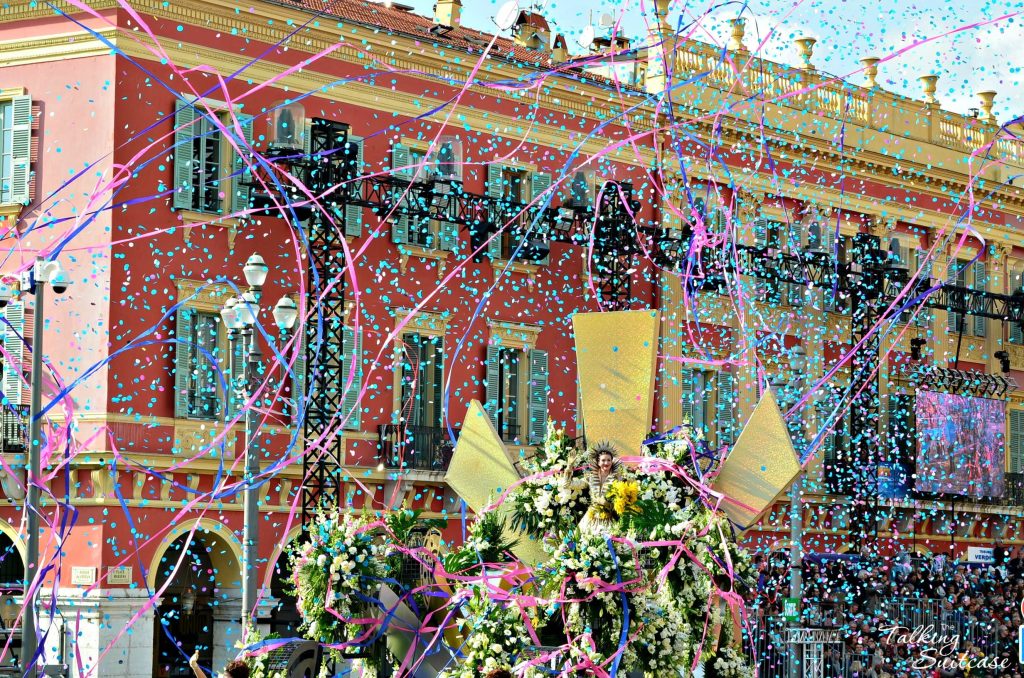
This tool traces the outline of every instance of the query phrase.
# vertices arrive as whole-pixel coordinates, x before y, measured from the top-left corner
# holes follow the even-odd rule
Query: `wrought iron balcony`
[[[7,453],[23,453],[28,447],[28,407],[19,405],[13,408],[6,406],[0,407],[0,452]]]
[[[447,470],[451,460],[454,449],[446,428],[409,425],[385,425],[378,427],[379,435],[379,459],[387,469],[406,469],[443,472]]]

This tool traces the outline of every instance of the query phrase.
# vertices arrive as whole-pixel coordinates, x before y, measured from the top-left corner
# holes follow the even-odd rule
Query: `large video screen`
[[[918,391],[916,399],[917,434],[917,478],[914,489],[921,492],[948,494],[972,497],[997,497],[1002,495],[1004,488],[1005,453],[1004,449],[1005,405],[1003,401],[945,393]]]

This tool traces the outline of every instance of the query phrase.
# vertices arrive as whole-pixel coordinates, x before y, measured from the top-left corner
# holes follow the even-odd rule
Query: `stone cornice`
[[[825,140],[803,135],[799,150],[814,153],[818,169],[859,169],[860,176],[884,186],[893,186],[922,193],[922,198],[960,195],[966,190],[965,175],[949,169],[938,169],[860,149],[852,160],[835,151]],[[498,135],[528,126],[531,141],[556,148],[575,148],[561,128],[526,122],[517,118],[467,109],[459,123]],[[365,83],[347,82],[344,86],[345,101],[378,108],[384,104],[402,114],[419,115],[429,107],[441,103],[422,96],[386,90]],[[249,59],[203,46],[182,43],[161,45],[170,58],[181,64],[212,63],[235,69],[248,63]],[[203,17],[197,24],[208,29],[227,16],[224,8],[188,2],[166,6],[147,0],[136,4],[141,11],[177,19],[190,16]],[[615,161],[645,166],[654,163],[653,149],[643,148],[639,158],[628,145],[609,153],[607,140],[590,140],[580,145],[582,153],[607,153]],[[110,52],[95,38],[72,39],[66,35],[60,38],[44,37],[63,58]],[[887,202],[886,211],[902,219],[935,228],[951,226],[955,221],[946,215]],[[394,52],[396,45],[406,38],[379,33],[364,36],[369,46],[362,52],[345,47],[326,58],[363,61],[376,45]],[[280,84],[294,91],[322,91],[333,83],[333,77],[307,69],[280,80]],[[718,142],[725,146],[757,139],[752,122],[732,120],[717,130]],[[1024,216],[1024,192],[1014,187],[988,187],[1000,208]],[[0,42],[0,63],[19,62],[35,54],[36,40]],[[135,32],[129,39],[111,38],[131,57],[154,58],[137,40],[140,34]],[[837,192],[820,189],[807,182],[793,189],[802,198],[811,194],[824,198],[820,202],[833,203]],[[776,178],[736,174],[742,185],[776,190]],[[258,81],[279,75],[279,69],[272,64],[255,63],[246,74]],[[543,106],[566,111],[576,111],[564,104],[582,95],[559,90],[551,103],[538,99]],[[434,56],[421,48],[407,65],[423,70]],[[30,17],[32,11],[10,9],[0,11],[0,22]],[[259,3],[261,17],[287,16],[286,9]],[[1000,236],[1014,230],[994,225],[976,224],[982,232]],[[842,206],[863,202],[873,206],[877,202],[846,194]],[[312,39],[289,48],[311,52],[317,45]],[[711,138],[710,123],[697,125],[698,137]],[[230,25],[237,28],[238,17],[232,8]],[[488,71],[496,76],[508,76],[496,66]],[[106,1],[91,5],[99,10],[113,5]],[[790,144],[780,133],[771,141]],[[724,180],[720,170],[708,173],[715,179]],[[592,94],[607,98],[607,93],[594,87]],[[253,38],[261,38],[253,25]],[[922,180],[926,170],[931,181]],[[999,183],[990,177],[986,182]],[[909,169],[919,176],[908,175]]]

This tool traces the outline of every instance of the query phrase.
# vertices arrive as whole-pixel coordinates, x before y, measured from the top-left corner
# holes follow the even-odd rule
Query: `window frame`
[[[237,141],[239,146],[253,144],[253,117],[242,113],[242,106],[204,98],[196,100],[194,96],[182,93],[174,104],[174,137],[172,171],[173,184],[172,209],[203,217],[210,215],[244,218],[235,208],[248,209],[248,191],[241,184],[246,168],[244,159],[225,134],[226,130],[234,139],[240,129],[242,138]],[[209,140],[211,133],[217,137],[217,176],[210,186],[205,180],[201,185],[197,180],[198,168],[194,167],[197,149]],[[204,203],[201,196],[208,192],[218,193],[217,209],[211,209],[212,204]],[[187,170],[181,166],[186,149],[189,154]],[[186,174],[190,177],[189,189],[185,192],[183,179]],[[220,125],[214,125],[211,116],[216,117]],[[201,150],[198,156],[200,162],[204,162]],[[245,190],[245,199],[239,193]],[[236,130],[234,118],[239,122]]]

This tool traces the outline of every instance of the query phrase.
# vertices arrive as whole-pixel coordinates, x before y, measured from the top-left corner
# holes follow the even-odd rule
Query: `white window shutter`
[[[21,378],[25,354],[26,328],[24,302],[11,301],[4,310],[4,314],[10,326],[4,326],[4,347],[9,357],[3,364],[3,394],[9,404],[15,406],[21,405],[23,396],[23,383]]]
[[[12,158],[11,175],[11,202],[21,204],[28,204],[31,199],[30,191],[31,177],[31,150],[32,104],[30,96],[19,95],[12,98],[11,103],[12,121],[11,154]]]

